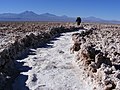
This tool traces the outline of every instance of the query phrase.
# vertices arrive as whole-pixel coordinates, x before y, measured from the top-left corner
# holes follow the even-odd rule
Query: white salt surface
[[[23,66],[26,67],[30,67],[31,69],[25,72],[21,72],[17,79],[15,81],[13,85],[13,90],[92,90],[88,85],[84,83],[86,81],[81,79],[83,77],[77,76],[81,74],[80,73],[76,73],[81,69],[77,69],[73,64],[73,62],[75,58],[74,54],[70,54],[70,48],[72,44],[71,35],[76,32],[72,32],[68,33],[65,33],[61,36],[57,38],[54,38],[57,40],[53,40],[49,43],[48,43],[46,47],[34,49],[31,49],[32,53],[28,55],[28,57],[24,59],[20,60],[17,60],[19,63],[22,62],[24,63],[22,67],[20,67],[19,68],[20,70],[25,69]]]

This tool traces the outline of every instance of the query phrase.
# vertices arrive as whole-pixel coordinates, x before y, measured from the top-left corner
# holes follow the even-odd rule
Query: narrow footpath
[[[18,63],[22,63],[22,66],[19,66],[18,64],[18,68],[22,71],[18,77],[13,84],[13,90],[91,90],[88,85],[87,85],[81,81],[80,77],[78,75],[80,74],[77,74],[78,70],[73,64],[74,58],[75,60],[75,56],[74,54],[70,54],[70,48],[72,45],[71,35],[76,32],[70,32],[68,33],[64,33],[59,37],[56,38],[52,40],[44,47],[35,49],[31,49],[30,52],[27,57],[21,60],[17,60]],[[79,32],[81,31],[76,31]]]

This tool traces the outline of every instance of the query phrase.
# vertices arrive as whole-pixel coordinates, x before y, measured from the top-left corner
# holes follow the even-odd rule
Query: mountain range
[[[0,14],[0,21],[58,21],[71,22],[75,22],[75,19],[77,18],[71,17],[69,17],[65,15],[61,16],[58,16],[53,14],[47,13],[41,14],[37,14],[32,11],[26,11],[18,14],[14,13],[6,13]],[[107,23],[113,23],[120,24],[120,21],[110,20],[104,20],[99,18],[93,17],[85,17],[87,18],[82,18],[82,21],[85,22],[92,22]]]

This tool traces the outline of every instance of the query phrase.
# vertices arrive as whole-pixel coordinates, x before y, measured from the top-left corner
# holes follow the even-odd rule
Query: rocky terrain
[[[28,54],[31,49],[41,47],[39,46],[44,46],[44,44],[62,33],[69,32],[73,32],[71,33],[65,34],[53,45],[54,49],[45,48],[41,48],[33,50],[38,54],[38,56],[33,58],[31,56],[25,59],[21,60],[22,61],[29,65],[33,68],[30,72],[27,73],[29,77],[27,83],[28,81],[27,86],[33,90],[36,88],[36,90],[38,90],[42,87],[44,87],[43,90],[52,90],[48,88],[50,88],[54,89],[57,85],[58,90],[62,90],[66,89],[75,90],[73,89],[80,90],[78,89],[93,90],[120,90],[120,50],[119,45],[120,47],[119,39],[120,41],[120,25],[107,24],[89,23],[82,23],[81,27],[77,27],[74,23],[52,22],[0,22],[0,78],[0,90],[11,90],[12,86],[11,85],[16,78],[20,75],[21,71],[17,68],[16,67],[16,60],[22,57],[24,57],[24,55]],[[18,82],[14,84],[14,89],[15,90],[17,89],[20,90],[21,84],[20,86],[18,85],[19,81],[15,81]],[[40,86],[39,84],[43,83],[38,80],[41,79],[44,78],[46,85]],[[43,60],[42,57],[38,57],[40,54],[40,56],[44,56],[46,55],[44,58],[48,59],[51,58],[49,64],[48,62]],[[84,84],[85,83],[86,87],[83,87],[82,83],[80,83],[78,77],[80,77]],[[30,83],[35,81],[36,82],[38,81],[41,82],[36,86],[34,84],[30,84]],[[73,46],[70,48],[70,38],[72,37],[73,42]],[[47,77],[51,77],[52,74],[54,74],[54,82],[49,78],[45,78]],[[77,53],[75,60],[72,60],[73,55],[74,51],[76,55]],[[60,79],[64,82],[62,85],[60,81],[59,82]],[[39,62],[34,62],[34,59],[38,60]],[[42,76],[37,79],[36,75],[40,76]],[[77,31],[80,30],[80,32],[74,32],[72,31]],[[78,70],[74,68],[78,66]],[[63,75],[57,75],[61,73],[63,73]],[[79,84],[81,84],[82,87],[79,87]],[[43,66],[40,62],[41,62],[43,61]],[[20,81],[21,77],[17,79]],[[22,90],[28,90],[23,87],[24,89]],[[68,46],[70,49],[70,54],[69,51]],[[47,52],[43,53],[40,51]],[[31,62],[34,64],[29,64]],[[45,73],[49,72],[50,73],[46,74]],[[54,56],[58,56],[59,57],[54,57]],[[19,87],[15,87],[16,85]],[[49,87],[47,86],[52,85]],[[35,68],[40,68],[38,69]],[[44,74],[43,76],[41,75]],[[32,79],[30,78],[33,77]],[[70,83],[67,82],[72,82]]]
[[[0,44],[0,48],[8,47],[6,46],[10,44],[7,43],[11,43],[13,42],[14,44],[15,39],[17,39],[25,37],[25,35],[29,35],[31,33],[41,33],[47,30],[50,30],[54,27],[55,28],[63,26],[64,27],[68,27],[69,29],[69,23],[54,23],[50,22],[52,23],[48,22],[0,22],[0,39],[1,43]]]
[[[4,88],[6,90],[10,89],[11,88],[11,84],[15,78],[19,75],[20,71],[16,69],[15,64],[15,60],[20,57],[23,57],[24,54],[28,52],[30,48],[35,48],[42,45],[46,42],[55,37],[56,36],[60,35],[60,33],[73,31],[78,30],[77,28],[73,27],[71,27],[69,23],[60,23],[40,22],[1,22],[0,25],[0,42],[1,40],[0,47],[0,90]]]
[[[81,74],[84,74],[84,78],[88,84],[93,85],[93,90],[120,90],[120,25],[101,24],[94,24],[86,23],[88,24],[84,24],[84,28],[85,26],[86,30],[84,30],[80,33],[75,33],[72,35],[72,39],[74,42],[73,46],[71,48],[72,53],[74,53],[75,50],[77,52],[75,64],[80,68],[78,69],[83,70]],[[88,83],[87,81],[88,79]]]

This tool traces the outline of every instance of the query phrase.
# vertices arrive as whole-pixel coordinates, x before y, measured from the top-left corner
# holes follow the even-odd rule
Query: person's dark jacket
[[[77,17],[76,21],[78,26],[79,24],[80,26],[81,20],[81,18],[79,17]]]

